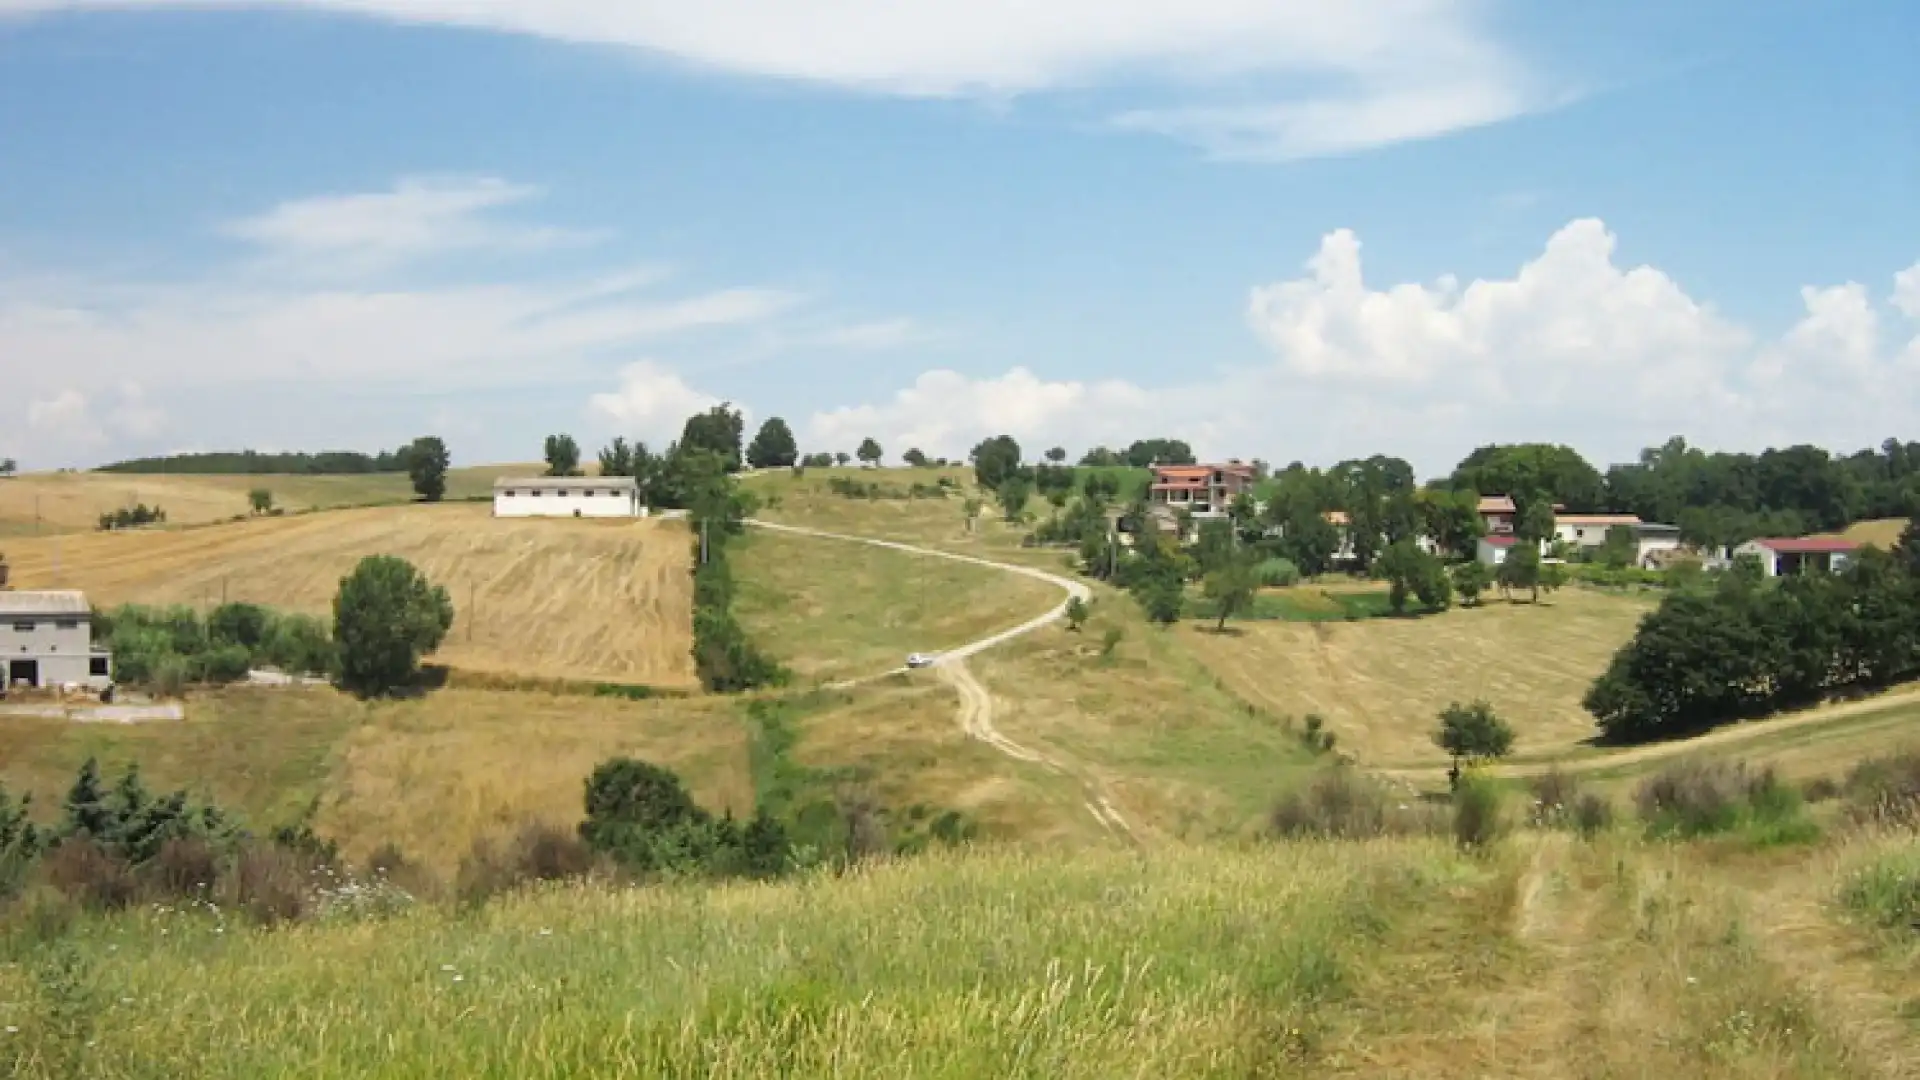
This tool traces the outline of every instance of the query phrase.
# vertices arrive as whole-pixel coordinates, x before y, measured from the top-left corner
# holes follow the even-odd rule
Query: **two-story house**
[[[1198,518],[1223,517],[1235,496],[1252,493],[1256,479],[1255,467],[1236,460],[1221,464],[1179,465],[1153,466],[1153,479],[1148,495],[1150,503],[1166,505],[1174,509],[1185,509]]]
[[[92,611],[83,594],[76,591],[0,591],[0,653],[7,687],[48,688],[73,684],[103,691],[112,684],[111,654],[94,646],[92,639]]]

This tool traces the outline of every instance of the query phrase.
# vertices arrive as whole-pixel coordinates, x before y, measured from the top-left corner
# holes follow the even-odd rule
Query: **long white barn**
[[[494,483],[494,517],[507,518],[548,517],[615,518],[646,517],[648,511],[641,501],[637,482],[631,477],[544,477],[522,478],[502,477]]]

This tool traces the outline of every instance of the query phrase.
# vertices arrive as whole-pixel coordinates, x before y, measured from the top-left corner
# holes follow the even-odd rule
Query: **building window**
[[[599,493],[593,489],[584,489],[582,492],[583,496],[592,497]]]
[[[543,493],[538,489],[533,489],[528,492],[529,497],[538,497]]]
[[[33,632],[36,624],[32,621],[17,621],[13,623],[13,628],[15,632],[29,633]]]
[[[58,620],[55,627],[60,630],[77,630],[79,626],[78,620]]]
[[[89,662],[89,674],[93,677],[105,677],[109,675],[109,659],[104,656],[92,656]]]

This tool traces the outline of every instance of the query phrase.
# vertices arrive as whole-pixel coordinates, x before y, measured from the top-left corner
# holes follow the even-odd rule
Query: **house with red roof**
[[[1752,540],[1733,549],[1735,558],[1750,557],[1757,559],[1765,576],[1772,577],[1815,571],[1838,573],[1846,568],[1859,546],[1855,542],[1836,537],[1802,537],[1798,538],[1768,538]]]
[[[1177,510],[1184,509],[1199,518],[1224,516],[1230,503],[1240,494],[1251,493],[1256,482],[1256,472],[1253,466],[1236,460],[1221,464],[1177,465],[1157,465],[1153,467],[1153,480],[1148,491],[1149,502]]]

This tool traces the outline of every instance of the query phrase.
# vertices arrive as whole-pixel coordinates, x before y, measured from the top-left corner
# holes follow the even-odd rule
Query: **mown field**
[[[403,474],[318,476],[300,475],[151,475],[71,472],[27,474],[0,480],[0,536],[29,536],[39,532],[93,531],[101,514],[140,504],[163,507],[168,515],[166,528],[225,521],[250,513],[249,492],[260,487],[273,493],[276,505],[294,511],[406,502],[415,498],[409,478]],[[449,470],[447,500],[458,500],[490,494],[495,477],[545,468],[526,465],[490,465]]]
[[[1237,693],[1280,715],[1319,714],[1338,738],[1338,746],[1367,766],[1395,768],[1445,762],[1430,738],[1439,711],[1453,701],[1487,700],[1516,730],[1515,757],[1521,760],[1541,760],[1576,753],[1594,733],[1592,719],[1579,704],[1584,693],[1653,604],[1650,599],[1572,588],[1543,597],[1539,604],[1490,601],[1479,608],[1458,608],[1433,616],[1318,622],[1255,620],[1230,623],[1226,634],[1215,634],[1207,623],[1185,623],[1177,630],[1185,647]]]
[[[341,578],[365,555],[388,554],[407,558],[453,596],[457,620],[435,660],[460,669],[497,674],[608,681],[686,688],[696,684],[690,657],[691,599],[689,537],[682,523],[664,521],[497,520],[486,505],[395,506],[259,519],[192,530],[132,531],[17,540],[8,544],[16,588],[64,587],[84,589],[96,605],[182,603],[205,607],[230,599],[327,614]]]
[[[314,827],[356,860],[388,841],[439,873],[450,874],[477,838],[508,835],[531,819],[570,828],[581,816],[582,782],[599,761],[630,753],[680,772],[697,798],[715,811],[752,812],[746,730],[731,703],[716,699],[642,701],[515,692],[443,690],[417,700],[364,703],[329,689],[233,688],[194,696],[185,722],[105,726],[18,717],[0,718],[0,783],[14,793],[31,793],[42,814],[55,814],[81,762],[94,755],[115,775],[128,763],[138,763],[151,789],[181,788],[239,814],[257,832],[303,820],[312,809]]]
[[[979,566],[836,540],[751,530],[730,552],[731,568],[738,587],[734,612],[753,639],[806,680],[827,682],[876,674],[902,665],[909,651],[936,652],[971,642],[1045,612],[1060,602],[1060,591],[1040,581]]]
[[[1826,848],[1710,858],[1711,844],[1646,843],[1618,833],[1585,843],[1566,834],[1522,834],[1477,857],[1436,839],[1178,848],[1143,856],[1109,849],[1039,856],[1002,849],[933,856],[775,885],[548,888],[467,914],[432,906],[384,919],[263,932],[203,910],[154,907],[73,927],[59,951],[12,942],[0,971],[0,1061],[27,1078],[60,1075],[610,1077],[1248,1077],[1252,1076],[1850,1078],[1909,1076],[1920,1049],[1908,1010],[1920,985],[1912,960],[1833,901],[1856,870],[1912,841],[1862,838]]]

